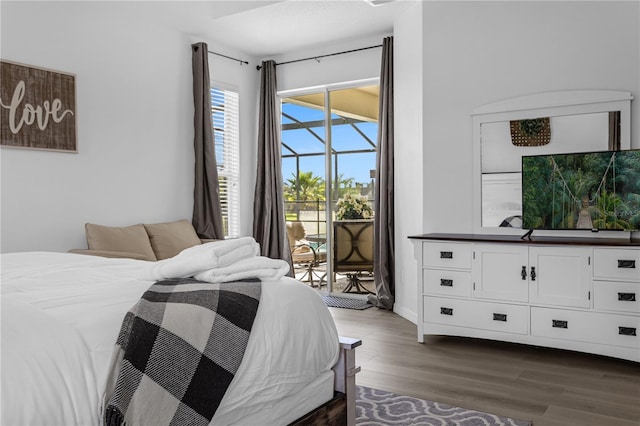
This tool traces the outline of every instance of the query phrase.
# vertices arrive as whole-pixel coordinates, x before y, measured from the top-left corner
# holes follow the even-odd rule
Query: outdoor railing
[[[302,222],[302,223],[307,235],[313,234],[317,235],[322,234],[326,234],[326,212],[325,207],[326,205],[324,200],[297,200],[295,201],[285,201],[285,208],[286,222],[297,221]]]
[[[293,201],[285,201],[285,214],[287,222],[302,222],[304,228],[307,235],[326,235],[326,202],[323,200],[297,200]],[[369,205],[372,207],[373,202],[369,200]],[[333,206],[335,209],[335,202]]]

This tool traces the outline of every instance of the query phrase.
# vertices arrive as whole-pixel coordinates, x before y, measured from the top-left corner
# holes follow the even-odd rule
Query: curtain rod
[[[276,63],[276,66],[288,64],[298,62],[310,60],[315,60],[319,62],[319,58],[321,58],[339,55],[361,51],[376,48],[382,47],[382,44],[378,45],[371,46],[355,49],[339,52],[305,58],[288,61],[280,63]],[[257,65],[255,69],[259,70],[263,67],[261,65]]]
[[[208,53],[223,57],[231,60],[236,61],[240,63],[240,65],[244,64],[249,65],[249,62],[239,59],[235,58],[222,54],[212,51],[208,51]]]

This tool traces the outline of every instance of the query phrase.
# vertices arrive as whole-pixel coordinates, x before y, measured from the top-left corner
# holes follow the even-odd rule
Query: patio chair
[[[320,247],[310,242],[305,239],[306,233],[302,223],[297,222],[287,222],[287,235],[291,251],[291,256],[294,269],[294,273],[303,270],[304,274],[297,279],[301,281],[307,281],[312,287],[321,286],[323,282],[318,275],[313,271],[326,261],[326,250],[324,246]],[[315,278],[319,278],[316,286],[315,282]]]
[[[369,275],[373,272],[374,250],[373,220],[354,220],[352,221],[334,221],[334,256],[333,261],[334,272],[345,273],[348,278],[348,285],[342,292],[367,293],[374,294],[361,284],[360,279],[365,273]]]

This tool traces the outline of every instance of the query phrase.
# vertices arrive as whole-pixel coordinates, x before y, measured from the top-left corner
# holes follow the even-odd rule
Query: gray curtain
[[[260,245],[262,255],[275,259],[283,259],[291,264],[291,257],[286,232],[282,173],[281,168],[281,150],[279,138],[279,126],[277,102],[276,65],[273,60],[262,61],[261,76],[259,117],[257,170],[254,200],[254,209],[253,236]]]
[[[620,111],[616,111],[614,112],[609,112],[609,132],[608,149],[611,151],[619,151],[621,147],[620,140]]]
[[[210,90],[210,79],[208,61],[208,44],[200,42],[192,45],[193,90],[195,111],[194,116],[195,181],[194,192],[194,202],[192,223],[199,237],[211,239],[224,239],[224,234],[219,196],[218,177],[212,126]]]
[[[376,159],[375,198],[374,237],[375,244],[374,265],[374,275],[377,294],[369,297],[369,301],[381,308],[388,309],[393,309],[395,291],[394,278],[395,265],[394,228],[394,124],[393,81],[393,37],[386,37],[383,42],[380,79],[379,114],[379,129],[377,141],[378,147]]]

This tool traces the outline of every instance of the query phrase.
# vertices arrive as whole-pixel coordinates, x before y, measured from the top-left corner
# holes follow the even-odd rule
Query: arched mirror
[[[630,150],[630,104],[632,97],[629,92],[601,90],[569,91],[543,93],[504,100],[482,106],[473,111],[474,174],[474,232],[488,234],[523,234],[521,218],[522,213],[521,166],[521,156],[611,150]]]

